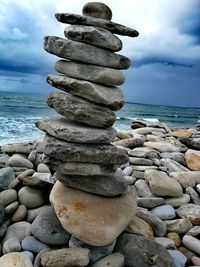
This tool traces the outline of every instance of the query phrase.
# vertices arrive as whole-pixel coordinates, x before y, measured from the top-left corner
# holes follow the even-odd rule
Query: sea
[[[51,116],[58,116],[52,109],[48,107],[45,100],[45,96],[41,95],[28,94],[24,93],[0,92],[0,145],[25,141],[28,140],[40,139],[44,137],[43,132],[36,128],[35,123],[38,120],[47,118]],[[153,122],[159,122],[164,123],[173,128],[190,127],[194,127],[196,123],[200,118],[200,108],[185,108],[165,106],[151,105],[130,103],[126,103],[121,110],[117,112],[117,119],[114,126],[117,130],[126,131],[131,129],[131,121],[137,119],[141,119]]]

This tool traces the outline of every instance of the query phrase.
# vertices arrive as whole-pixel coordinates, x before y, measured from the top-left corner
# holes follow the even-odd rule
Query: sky
[[[112,21],[131,27],[139,31],[140,35],[136,38],[118,36],[123,42],[123,49],[118,53],[126,56],[131,59],[131,67],[124,72],[126,79],[125,83],[120,87],[124,94],[127,102],[190,107],[200,107],[200,0],[104,0],[102,2],[108,5],[112,9],[113,15]],[[54,89],[46,83],[46,76],[50,73],[55,73],[54,67],[54,63],[58,58],[43,51],[43,37],[46,35],[53,35],[64,37],[63,32],[66,26],[56,20],[54,14],[57,12],[65,12],[78,14],[82,14],[82,7],[89,1],[81,0],[1,0],[0,5],[0,91],[26,92],[46,95]]]

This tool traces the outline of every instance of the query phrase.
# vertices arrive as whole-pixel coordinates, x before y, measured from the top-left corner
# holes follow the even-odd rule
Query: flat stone
[[[4,188],[8,188],[9,184],[15,179],[15,174],[12,168],[10,167],[4,167],[6,168],[1,168],[0,171],[0,186],[1,184]]]
[[[112,145],[94,144],[78,144],[61,141],[53,137],[47,136],[46,135],[45,140],[44,153],[48,156],[52,157],[59,160],[73,162],[91,163],[108,164],[114,165],[113,164],[119,165],[127,162],[128,158],[127,153],[122,150]]]
[[[136,171],[141,171],[145,172],[147,170],[156,170],[159,168],[156,166],[152,166],[146,165],[148,166],[142,165],[132,165],[133,167],[133,173]]]
[[[130,267],[137,266],[148,267],[153,265],[156,266],[175,267],[174,263],[172,259],[165,248],[161,245],[157,243],[153,240],[151,240],[142,236],[137,235],[133,234],[122,234],[118,239],[114,250],[123,254],[125,258],[125,266]]]
[[[58,60],[55,64],[55,69],[59,72],[67,76],[100,84],[101,84],[114,86],[123,84],[125,80],[125,78],[123,74],[120,70],[103,67],[100,66],[90,65],[82,63],[63,60]]]
[[[163,166],[166,167],[168,174],[170,174],[172,172],[189,172],[190,170],[184,166],[177,162],[171,159],[161,159],[160,161]]]
[[[193,171],[200,171],[200,151],[190,149],[189,148],[185,154],[186,162],[186,163],[189,169]]]
[[[54,92],[54,93],[49,94],[47,98],[47,103],[50,107],[54,108],[56,112],[65,117],[66,117],[71,120],[89,125],[98,127],[102,128],[106,128],[111,127],[114,123],[116,119],[115,113],[106,107],[98,105],[90,101],[74,96],[58,92]]]
[[[182,196],[182,188],[178,182],[174,179],[169,177],[165,172],[154,170],[146,170],[145,173],[145,177],[149,184],[151,190],[153,194],[154,194],[157,196],[167,196],[178,197]]]
[[[88,126],[70,121],[64,117],[56,117],[54,118],[47,119],[43,120],[40,120],[36,122],[36,126],[41,130],[52,136],[65,141],[76,143],[109,143],[113,141],[115,137],[117,131],[113,128],[101,129]]]
[[[191,222],[189,221],[191,220],[185,219],[174,219],[176,220],[171,220],[165,221],[165,222],[167,226],[167,231],[170,232],[175,232],[181,234],[183,234],[189,231],[193,226]]]
[[[65,245],[68,243],[70,236],[62,227],[59,220],[58,219],[53,208],[54,207],[47,207],[46,209],[41,211],[34,220],[31,226],[31,231],[34,236],[39,240],[44,243],[50,245]]]
[[[35,208],[41,206],[45,203],[46,199],[45,193],[41,191],[37,189],[36,189],[26,186],[20,189],[18,193],[19,202],[24,205],[28,208]]]
[[[1,192],[0,193],[0,202],[5,206],[6,206],[13,202],[17,200],[17,194],[16,190],[12,189],[7,189],[9,190],[5,190]]]
[[[120,35],[123,35],[132,37],[136,37],[140,34],[137,31],[131,28],[124,26],[120,24],[116,23],[103,19],[90,17],[88,16],[84,16],[68,13],[56,13],[55,15],[57,20],[60,22],[68,24],[77,25],[85,25],[98,27],[106,29],[113,33]]]
[[[196,225],[200,224],[200,206],[193,204],[185,204],[183,205],[176,210],[177,214],[182,218],[184,218],[189,219],[192,223]]]
[[[23,249],[21,249],[21,245],[19,241],[20,240],[18,240],[15,238],[11,238],[7,240],[6,240],[3,245],[2,250],[3,254],[6,254],[12,252],[19,252]]]
[[[81,97],[87,100],[89,100],[97,104],[99,104],[109,108],[112,110],[116,111],[120,109],[121,109],[124,104],[125,99],[123,94],[119,88],[111,86],[107,86],[93,83],[91,82],[78,79],[72,78],[65,76],[60,76],[51,74],[47,76],[47,81],[50,85],[75,96]]]
[[[149,223],[148,223],[144,220],[136,216],[134,216],[129,223],[125,230],[125,232],[132,233],[132,234],[136,234],[144,236],[150,239],[152,239],[154,236],[153,231]]]
[[[144,165],[148,166],[149,164],[149,166],[153,165],[153,164],[152,160],[143,158],[131,157],[129,157],[129,162],[134,165]]]
[[[190,130],[184,129],[180,129],[172,132],[173,136],[180,137],[187,137],[188,138],[192,136],[192,132]]]
[[[164,237],[156,237],[155,236],[154,241],[163,246],[167,249],[175,249],[175,245],[174,241],[168,238]]]
[[[120,253],[116,253],[118,252],[114,253],[105,257],[94,264],[90,266],[93,267],[103,267],[107,266],[116,267],[123,267],[124,265],[124,256]]]
[[[200,255],[200,240],[194,237],[189,235],[185,235],[182,240],[183,243],[186,247],[199,255]]]
[[[174,219],[176,217],[176,213],[173,207],[172,206],[167,204],[168,205],[163,205],[156,207],[151,210],[152,213],[158,217],[163,220],[167,220]]]
[[[28,141],[26,142],[17,143],[11,144],[7,144],[2,146],[2,149],[3,153],[11,154],[18,153],[24,154],[28,154],[33,150],[35,149],[35,142],[33,141],[34,142],[30,141]]]
[[[22,243],[22,249],[25,251],[29,251],[35,253],[39,253],[41,250],[49,248],[47,245],[38,240],[34,237],[32,236],[28,236],[23,239],[21,245]]]
[[[198,181],[200,181],[200,172],[198,171],[192,171],[188,172],[172,172],[171,171],[170,176],[174,178],[180,183],[183,188],[187,188],[189,186],[194,188]]]
[[[188,194],[184,194],[180,197],[177,197],[165,198],[165,204],[171,205],[171,206],[175,207],[179,207],[184,204],[188,204],[190,201],[190,196]]]
[[[118,172],[117,172],[112,175],[102,176],[92,176],[68,175],[62,174],[58,172],[56,174],[56,179],[60,181],[62,183],[70,187],[81,190],[85,192],[91,193],[104,196],[110,196],[108,197],[119,195],[121,194],[125,194],[127,190],[127,184],[125,180],[122,175]]]
[[[14,266],[15,267],[33,267],[32,263],[29,258],[28,258],[21,253],[19,252],[13,252],[11,253],[5,254],[4,256],[0,257],[0,266],[2,267],[6,267],[10,266],[10,267]]]
[[[152,134],[152,132],[166,133],[166,130],[162,128],[158,127],[154,125],[148,125],[150,126],[146,125],[148,126],[132,130],[131,133],[131,134],[135,135],[133,134],[144,134],[142,135]],[[158,138],[156,135],[155,137],[158,139]]]
[[[27,159],[20,155],[13,155],[8,161],[8,165],[11,167],[24,167],[29,169],[33,169],[33,165],[32,162],[31,162]]]
[[[139,207],[148,208],[152,208],[165,204],[165,200],[163,198],[155,197],[137,197],[136,200],[137,204]]]
[[[183,165],[185,165],[185,157],[183,153],[177,152],[164,152],[159,155],[163,158],[168,158],[173,160]]]
[[[110,243],[122,232],[136,212],[136,204],[132,197],[128,195],[112,198],[102,197],[77,190],[69,188],[57,181],[52,190],[50,196],[50,200],[61,223],[64,229],[85,243],[96,246],[103,246]]]
[[[86,63],[101,66],[116,69],[128,69],[130,65],[130,60],[126,57],[101,48],[94,47],[94,46],[58,37],[54,36],[46,36],[44,39],[44,49],[49,53],[60,57],[66,59]]]
[[[200,207],[200,198],[197,192],[191,187],[187,187],[185,191],[187,195],[188,194],[190,196],[191,202],[195,204],[195,205],[199,205]]]
[[[31,176],[25,177],[20,179],[21,183],[26,186],[41,190],[47,189],[51,189],[55,181],[54,180],[51,174],[43,173],[34,173],[34,175],[30,177]]]
[[[19,179],[22,178],[29,176],[32,176],[34,173],[35,172],[34,169],[30,169],[26,170],[19,175],[18,174],[17,179],[21,180]]]
[[[167,142],[145,142],[144,145],[146,147],[158,150],[160,152],[179,152],[179,150],[176,146],[171,144]]]
[[[132,172],[133,172],[133,168],[130,166],[128,166],[124,168],[122,172],[123,175],[126,176],[131,176]]]
[[[113,144],[115,144],[117,146],[121,146],[123,147],[132,149],[139,146],[142,146],[145,140],[146,139],[142,136],[138,137],[133,137],[126,139],[121,140],[113,142]]]
[[[105,4],[100,2],[89,2],[84,5],[82,9],[82,14],[86,16],[98,18],[107,20],[111,20],[112,18],[112,12],[110,8]]]
[[[13,221],[11,222],[15,222],[13,223],[18,222],[24,220],[27,214],[27,210],[26,206],[22,205],[19,205],[16,210],[12,216],[11,220]]]
[[[128,154],[133,157],[146,158],[150,159],[157,158],[158,158],[158,152],[154,150],[148,148],[142,147],[137,147],[139,148],[135,148],[129,151]]]
[[[114,51],[120,51],[122,48],[122,42],[118,37],[114,35],[109,31],[105,29],[92,26],[91,26],[72,25],[67,27],[64,32],[65,36],[69,39],[75,41],[85,43],[93,46],[102,48]]]
[[[187,146],[188,147],[192,149],[195,149],[200,150],[200,138],[194,138],[180,137],[179,140],[181,142]]]
[[[155,235],[156,236],[161,237],[165,236],[167,229],[166,223],[156,216],[151,212],[147,210],[140,208],[137,211],[136,216],[142,219],[148,223],[152,228]]]
[[[187,261],[187,259],[185,255],[179,251],[175,250],[168,249],[168,252],[172,258],[176,267],[183,267],[187,266],[185,265]]]
[[[22,221],[9,225],[11,226],[8,226],[6,234],[3,239],[2,244],[6,242],[5,241],[10,239],[11,238],[15,238],[20,242],[27,236],[31,235],[31,224],[27,222],[23,221]]]

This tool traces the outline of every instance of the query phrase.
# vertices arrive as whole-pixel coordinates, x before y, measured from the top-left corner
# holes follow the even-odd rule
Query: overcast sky
[[[134,28],[139,31],[140,35],[136,38],[124,37],[120,37],[123,41],[123,49],[120,53],[130,58],[132,62],[132,67],[125,71],[126,81],[121,87],[126,97],[126,100],[130,102],[167,105],[200,107],[200,0],[105,0],[104,2],[113,10],[113,21]],[[46,35],[55,35],[64,37],[63,32],[65,26],[57,21],[54,16],[55,12],[65,12],[81,14],[83,5],[89,1],[82,0],[1,0],[0,13],[0,91],[9,91],[32,92],[44,94],[54,90],[53,88],[47,85],[45,80],[48,73],[54,72],[53,65],[57,58],[54,56],[46,53],[43,49],[43,37]]]

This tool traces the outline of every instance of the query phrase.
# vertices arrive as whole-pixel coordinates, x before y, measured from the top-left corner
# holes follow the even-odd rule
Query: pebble
[[[20,242],[27,236],[31,235],[31,224],[25,221],[21,221],[10,225],[11,226],[8,226],[6,234],[2,242],[3,243],[7,240],[11,238],[15,238]]]
[[[176,217],[176,213],[174,209],[171,205],[163,205],[156,207],[151,210],[152,213],[158,217],[163,220],[167,220],[174,219]]]
[[[197,182],[197,178],[198,180],[200,176],[200,172],[196,171],[191,171],[189,172],[172,172],[171,171],[170,176],[176,179],[180,184],[183,188],[191,187],[194,188]]]
[[[14,238],[11,238],[5,241],[2,248],[3,254],[6,254],[12,252],[20,252],[21,250],[21,245],[18,239],[17,239],[13,237]]]
[[[107,20],[111,20],[112,18],[112,12],[110,8],[105,4],[100,2],[89,2],[84,5],[82,9],[82,14],[85,16],[93,17],[102,19]]]
[[[147,198],[152,197],[154,196],[151,191],[148,185],[144,180],[140,179],[141,180],[137,180],[135,184],[135,186],[139,196],[142,197],[143,197]]]
[[[189,169],[193,171],[200,171],[200,151],[190,149],[189,148],[185,154],[186,163]]]
[[[159,206],[163,204],[165,204],[165,202],[164,198],[154,197],[137,197],[136,200],[137,204],[139,207],[148,208],[153,208]]]
[[[144,165],[148,166],[149,164],[149,166],[153,165],[153,164],[152,160],[143,158],[131,157],[129,157],[129,160],[130,164],[137,165]]]
[[[192,263],[196,266],[200,266],[200,257],[193,256],[191,259]]]
[[[3,205],[6,206],[13,202],[17,200],[17,194],[16,190],[12,189],[10,189],[0,192],[0,200]]]
[[[200,198],[197,192],[191,187],[187,187],[185,191],[190,197],[192,203],[194,203],[196,205],[200,205]]]
[[[200,226],[195,226],[191,228],[187,233],[187,235],[196,236],[200,235]]]
[[[115,252],[117,253],[114,253],[103,258],[94,264],[90,266],[93,267],[103,267],[107,266],[114,267],[124,267],[125,259],[124,261],[124,257],[121,253]]]
[[[175,249],[175,245],[174,241],[168,238],[164,237],[156,237],[155,236],[154,241],[163,246],[167,249]]]
[[[8,161],[8,165],[12,167],[21,167],[31,169],[33,169],[33,163],[29,161],[29,160],[24,157],[20,155],[13,155]]]
[[[191,222],[189,221],[191,220],[185,219],[174,219],[176,220],[171,220],[165,221],[165,222],[167,226],[167,231],[170,232],[175,232],[181,234],[183,234],[189,231],[193,226]]]
[[[22,249],[25,251],[29,251],[33,253],[39,253],[41,250],[49,248],[47,245],[38,240],[35,237],[31,236],[27,236],[29,237],[25,237],[22,241],[21,246],[22,244]]]
[[[27,215],[26,220],[27,222],[32,223],[33,221],[41,211],[46,210],[46,208],[51,207],[50,205],[43,205],[43,206],[36,208],[32,209],[28,209],[27,211]]]
[[[12,216],[11,220],[15,223],[16,222],[23,221],[25,218],[27,214],[27,209],[25,205],[19,205],[16,210]]]
[[[200,206],[193,204],[189,203],[191,204],[185,204],[179,207],[176,211],[178,215],[182,218],[185,218],[190,220],[193,224],[198,225],[200,224]]]
[[[11,253],[5,254],[4,256],[0,257],[0,266],[3,267],[23,267],[33,267],[32,262],[22,253],[17,252],[13,252]]]
[[[26,186],[20,189],[18,193],[19,202],[24,205],[28,208],[36,208],[41,206],[45,203],[46,199],[45,193],[40,190],[36,189]]]
[[[145,142],[144,145],[146,147],[158,150],[160,152],[179,152],[179,150],[176,146],[171,144],[167,142]]]
[[[131,176],[133,169],[131,166],[128,166],[124,168],[122,172],[123,175],[126,176]]]
[[[4,167],[6,168],[1,168],[0,171],[0,183],[4,188],[8,188],[9,184],[15,179],[15,174],[12,168],[10,167]]]
[[[40,163],[37,167],[37,172],[40,173],[51,173],[48,166],[46,164],[42,163]]]
[[[185,235],[182,240],[183,243],[186,247],[199,255],[200,255],[200,240],[194,237],[189,235]]]
[[[21,254],[22,254],[26,257],[30,259],[31,262],[33,262],[34,258],[34,256],[32,252],[28,251],[22,251]]]
[[[183,194],[182,196],[178,197],[165,198],[165,204],[168,204],[174,207],[179,207],[184,204],[188,204],[190,201],[190,196],[187,194]]]
[[[185,265],[187,261],[187,259],[184,254],[183,255],[180,251],[168,249],[169,250],[167,250],[171,257],[172,257],[176,267],[185,267]]]
[[[181,239],[178,233],[174,232],[169,232],[171,233],[167,233],[167,238],[171,239],[171,241],[172,239],[174,243],[177,248],[180,247],[181,243]]]
[[[5,207],[5,213],[8,214],[14,212],[17,208],[19,204],[19,203],[20,202],[17,201],[13,202]]]

